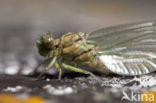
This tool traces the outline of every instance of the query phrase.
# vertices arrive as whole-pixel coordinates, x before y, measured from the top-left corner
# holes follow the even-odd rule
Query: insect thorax
[[[55,44],[60,49],[61,53],[61,55],[60,53],[63,62],[66,62],[70,64],[79,65],[86,65],[91,67],[98,71],[102,72],[106,72],[106,73],[110,71],[108,70],[107,70],[105,66],[101,61],[99,58],[99,57],[96,52],[97,49],[95,45],[88,44],[86,39],[86,34],[79,32],[81,33],[68,33],[64,35],[59,39],[55,39],[54,45]]]
[[[78,33],[68,33],[62,36],[59,40],[60,41],[59,45],[61,48],[61,54],[63,58],[63,60],[67,62],[71,62],[82,63],[87,62],[93,58],[95,53],[95,46],[93,45],[87,44],[86,41],[86,34],[80,32]]]

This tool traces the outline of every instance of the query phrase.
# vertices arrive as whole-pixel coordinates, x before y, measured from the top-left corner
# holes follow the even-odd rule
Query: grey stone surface
[[[40,95],[44,98],[51,103],[70,103],[68,102],[76,103],[102,103],[106,102],[111,103],[120,103],[123,96],[123,91],[130,96],[132,92],[139,93],[145,90],[151,90],[155,91],[156,82],[156,78],[155,73],[134,77],[126,77],[115,75],[97,75],[102,81],[98,84],[92,77],[84,75],[71,72],[64,73],[62,80],[60,81],[57,80],[57,73],[54,72],[57,70],[50,70],[44,75],[45,79],[38,81],[35,80],[38,74],[29,75],[36,66],[39,63],[45,59],[40,57],[37,51],[35,40],[41,36],[43,32],[49,31],[53,33],[55,37],[60,37],[63,33],[72,32],[90,32],[97,29],[108,26],[139,21],[154,20],[156,17],[155,8],[156,10],[156,4],[155,0],[146,1],[148,0],[133,1],[117,0],[119,1],[105,0],[97,2],[90,0],[80,0],[78,1],[74,0],[70,0],[66,2],[62,0],[56,0],[52,1],[48,0],[44,1],[40,0],[38,1],[29,1],[11,0],[13,1],[5,0],[0,0],[0,74],[0,92],[7,92],[16,94],[20,94],[24,93],[29,95],[31,94]],[[45,67],[45,66],[39,68],[39,73]],[[13,90],[9,88],[14,88],[17,90],[11,91]],[[124,100],[122,102],[128,102],[130,101]]]

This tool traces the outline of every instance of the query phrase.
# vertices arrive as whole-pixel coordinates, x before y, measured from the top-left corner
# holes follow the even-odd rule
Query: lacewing
[[[149,73],[156,71],[156,21],[149,21],[147,22],[143,22],[128,24],[121,25],[105,28],[86,34],[81,32],[77,33],[69,33],[65,34],[61,37],[54,40],[52,34],[48,33],[45,33],[41,38],[37,40],[37,44],[39,52],[41,56],[47,57],[47,58],[44,62],[50,61],[49,65],[46,67],[45,71],[43,71],[39,77],[47,70],[51,68],[54,64],[57,69],[58,69],[59,73],[59,79],[61,79],[62,70],[61,67],[77,72],[83,73],[85,74],[89,74],[95,78],[96,80],[97,78],[91,72],[75,67],[78,65],[86,65],[102,73],[107,73],[105,74],[113,73],[121,75],[132,76],[137,75],[141,75]]]

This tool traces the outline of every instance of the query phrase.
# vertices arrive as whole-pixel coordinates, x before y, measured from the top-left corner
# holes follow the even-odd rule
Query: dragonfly
[[[140,22],[128,24],[124,24],[105,28],[94,31],[90,33],[84,33],[80,32],[76,33],[67,33],[63,35],[59,38],[54,39],[52,34],[47,32],[40,38],[36,41],[38,49],[40,55],[47,58],[43,63],[49,62],[49,64],[39,76],[39,78],[48,70],[54,66],[56,67],[59,73],[58,79],[61,80],[62,71],[62,67],[72,71],[91,75],[94,79],[98,80],[98,78],[91,72],[84,69],[79,68],[76,66],[84,66],[82,65],[88,66],[101,73],[108,74],[114,73],[120,75],[127,76],[131,76],[142,75],[150,73],[156,71],[156,21],[147,21],[143,22]]]

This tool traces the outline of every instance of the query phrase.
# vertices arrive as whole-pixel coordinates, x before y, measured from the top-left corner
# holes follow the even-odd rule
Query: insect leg
[[[62,72],[62,70],[60,66],[56,60],[55,64],[55,68],[56,67],[59,73],[58,81],[59,80],[61,80]]]
[[[34,70],[34,72],[36,72],[38,68],[42,65],[46,63],[52,59],[52,57],[48,58],[41,63],[36,66]]]
[[[74,67],[70,65],[68,65],[64,63],[62,63],[62,66],[66,69],[77,72],[85,74],[89,74],[91,76],[96,80],[99,82],[101,81],[92,73],[88,71],[78,68]]]
[[[41,71],[43,72],[38,76],[37,80],[39,80],[43,74],[53,66],[56,61],[57,57],[55,56],[51,61],[49,65],[43,70],[45,71]]]

